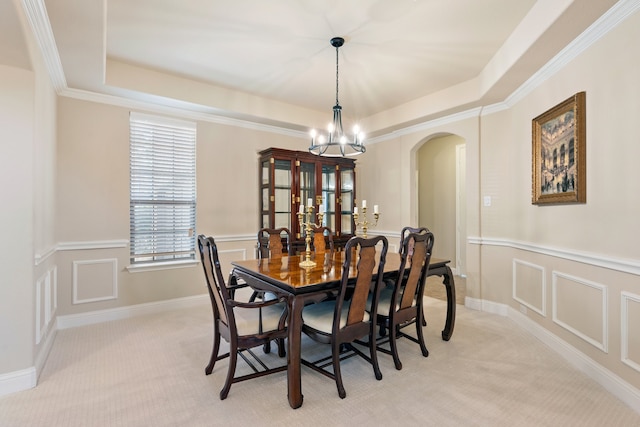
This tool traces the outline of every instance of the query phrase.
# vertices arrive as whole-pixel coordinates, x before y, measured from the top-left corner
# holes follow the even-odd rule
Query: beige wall
[[[464,139],[454,135],[450,135],[431,139],[424,143],[417,153],[418,196],[419,210],[419,218],[418,225],[428,227],[434,234],[436,238],[434,248],[434,257],[451,260],[451,267],[456,267],[456,202],[456,145],[464,144]]]
[[[640,104],[634,94],[640,93],[640,58],[626,50],[630,43],[640,37],[640,14],[635,14],[521,99],[480,115],[476,128],[478,138],[467,138],[468,230],[468,293],[471,305],[486,307],[488,303],[503,304],[528,318],[634,386],[640,388],[640,325],[634,321],[640,314],[640,254],[636,240],[640,233],[640,223],[637,218],[640,207],[640,169],[636,164],[640,154],[638,130],[634,120],[640,113]],[[579,91],[587,92],[587,204],[536,206],[531,204],[531,119]],[[368,149],[390,164],[401,164],[425,138],[424,131],[380,143]],[[400,181],[375,190],[382,196],[381,205],[414,197],[409,184],[416,169],[410,169]],[[448,123],[426,131],[435,136],[440,132],[464,136],[464,129],[469,129],[470,120]],[[486,207],[481,203],[483,196],[491,196],[492,204]],[[366,182],[360,181],[363,192],[371,191]],[[388,230],[401,225],[384,224]],[[390,194],[394,188],[404,194]],[[374,167],[366,161],[363,168]]]
[[[33,364],[32,346],[34,333],[33,322],[34,317],[33,302],[33,240],[34,236],[32,223],[33,215],[33,129],[34,125],[33,106],[34,93],[33,72],[8,67],[0,66],[0,131],[2,135],[0,146],[0,180],[4,183],[0,187],[1,198],[11,209],[0,209],[0,233],[3,237],[3,243],[0,247],[0,275],[1,279],[0,292],[0,334],[3,338],[0,344],[0,373],[9,372],[27,368]],[[18,185],[6,185],[13,182]],[[3,337],[11,337],[7,341]]]
[[[59,315],[67,315],[205,294],[201,266],[197,263],[184,268],[135,272],[129,272],[129,117],[130,109],[112,105],[61,97],[58,104],[58,158],[57,240],[63,249],[59,251]],[[197,232],[213,236],[218,239],[226,271],[230,269],[228,262],[234,259],[253,258],[256,232],[258,227],[258,152],[271,146],[299,149],[309,143],[287,135],[265,132],[202,121],[197,121]],[[98,285],[88,279],[93,274],[108,274]]]
[[[29,51],[31,69],[22,69],[0,65],[0,181],[0,198],[4,205],[0,212],[0,234],[4,238],[0,250],[0,338],[0,374],[18,372],[11,381],[19,388],[33,386],[55,335],[56,297],[57,276],[56,271],[54,226],[55,174],[55,140],[56,96],[44,66],[43,59],[32,35],[26,32],[24,41]],[[25,19],[20,10],[15,10],[23,24]],[[0,395],[4,385],[0,384]]]
[[[419,179],[418,175],[419,163],[419,150],[433,140],[454,134],[457,140],[466,142],[466,169],[465,173],[466,203],[466,216],[463,220],[468,236],[480,236],[480,218],[479,214],[480,198],[480,168],[478,163],[480,146],[478,130],[479,130],[480,110],[470,112],[461,119],[448,123],[431,126],[427,123],[423,128],[411,133],[369,145],[366,154],[358,159],[358,193],[369,200],[375,200],[383,211],[376,231],[389,237],[391,243],[397,245],[400,230],[405,226],[419,224]],[[467,243],[462,250],[466,256],[467,294],[475,298],[480,298],[480,252],[478,246]],[[446,214],[455,219],[455,210]],[[452,256],[455,260],[455,251]]]

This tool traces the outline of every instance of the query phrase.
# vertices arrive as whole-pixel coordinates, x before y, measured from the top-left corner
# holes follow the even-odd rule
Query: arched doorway
[[[429,137],[425,140],[416,152],[418,224],[429,228],[435,235],[434,257],[450,259],[452,268],[457,275],[466,276],[466,189],[465,183],[466,159],[466,149],[465,140],[460,136],[449,134],[440,134]]]

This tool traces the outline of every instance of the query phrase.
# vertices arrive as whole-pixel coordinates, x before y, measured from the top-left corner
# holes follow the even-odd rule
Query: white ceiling
[[[502,101],[614,4],[616,0],[268,0],[23,0],[27,4],[45,4],[66,88],[175,105],[188,109],[301,130],[328,122],[335,102],[336,54],[328,41],[335,36],[343,36],[347,41],[340,51],[340,101],[345,119],[364,121],[372,132],[380,133],[433,116]],[[15,44],[0,43],[0,60],[17,62]],[[3,0],[0,13],[4,41],[7,2]],[[182,78],[197,81],[188,84]]]

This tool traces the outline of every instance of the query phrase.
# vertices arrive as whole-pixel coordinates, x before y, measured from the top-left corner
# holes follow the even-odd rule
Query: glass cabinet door
[[[291,229],[292,172],[291,164],[291,160],[281,160],[275,159],[274,164],[274,221],[273,228],[287,227]]]
[[[352,215],[355,198],[355,161],[350,159],[319,157],[307,152],[295,151],[272,147],[259,152],[259,224],[261,228],[288,228],[292,234],[292,248],[294,252],[305,249],[305,232],[300,228],[299,209],[302,204],[306,208],[313,205],[311,222],[318,223],[318,214],[321,208],[323,212],[322,225],[333,231],[335,248],[341,248],[354,233]]]
[[[317,210],[318,208],[316,204],[316,166],[314,163],[304,162],[298,162],[299,168],[299,192],[300,200],[298,206],[304,205],[304,212],[306,213],[309,206],[309,200],[311,200],[311,204],[314,208],[312,213],[311,222],[315,222]],[[300,236],[304,236],[304,232],[298,223],[298,230],[290,230],[294,233],[299,233]]]
[[[261,162],[260,172],[261,170],[260,183],[260,197],[261,201],[260,206],[261,211],[260,214],[260,228],[266,228],[270,227],[270,194],[271,194],[270,187],[271,180],[270,175],[271,170],[270,168],[270,160],[265,160]]]
[[[324,214],[323,225],[331,229],[335,235],[338,231],[336,227],[336,168],[332,165],[322,165],[322,203]]]
[[[354,204],[355,184],[354,180],[355,173],[354,169],[348,168],[343,168],[340,172],[340,193],[341,225],[340,229],[342,234],[354,234],[353,225],[353,216],[352,218]]]

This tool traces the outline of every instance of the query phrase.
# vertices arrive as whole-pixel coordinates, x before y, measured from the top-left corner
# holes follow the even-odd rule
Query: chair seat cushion
[[[336,306],[335,301],[324,301],[304,307],[302,314],[303,321],[305,325],[324,333],[331,334],[333,325],[333,319]],[[343,304],[339,327],[342,328],[346,325],[350,301],[345,301]],[[369,313],[365,312],[363,322],[368,322],[370,318]]]
[[[279,330],[278,325],[283,312],[286,308],[286,303],[279,303],[259,309],[253,308],[234,307],[234,312],[238,334],[241,336],[259,334],[260,310],[262,313],[262,333]]]
[[[388,316],[390,312],[391,301],[394,291],[393,287],[387,286],[380,291],[380,293],[377,310],[377,314],[380,315]],[[369,296],[366,307],[367,311],[371,311],[372,300],[372,296]],[[412,303],[412,307],[416,305],[416,300],[414,299]],[[399,310],[399,304],[396,304],[395,310]],[[399,297],[400,300],[402,298],[402,294]]]

